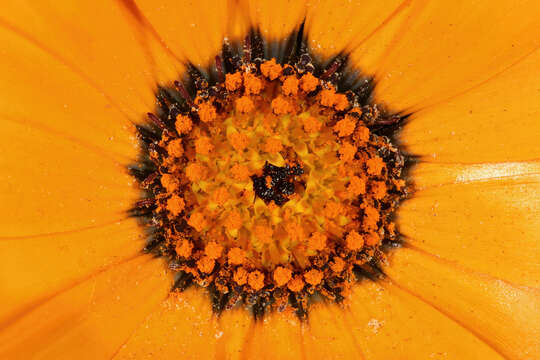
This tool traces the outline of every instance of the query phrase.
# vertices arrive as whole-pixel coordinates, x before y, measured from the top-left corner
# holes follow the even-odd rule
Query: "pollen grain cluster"
[[[148,158],[154,170],[140,182],[148,193],[135,207],[147,210],[151,219],[149,225],[156,234],[153,249],[170,260],[170,268],[179,272],[176,288],[180,291],[192,284],[207,288],[218,312],[241,303],[251,307],[259,315],[269,308],[281,310],[292,308],[301,316],[306,315],[310,298],[316,294],[335,301],[343,301],[361,269],[385,258],[380,248],[383,242],[395,240],[396,230],[391,216],[408,189],[402,177],[403,157],[389,139],[371,131],[383,117],[376,105],[360,106],[353,95],[338,92],[335,85],[323,76],[314,76],[314,66],[282,65],[272,59],[265,61],[244,61],[229,72],[221,72],[221,80],[211,87],[200,77],[195,97],[188,99],[183,111],[170,99],[162,100],[169,111],[161,116],[149,114],[153,126],[159,128],[159,136],[141,128],[141,137],[148,147]],[[188,93],[181,83],[176,83],[179,95]]]

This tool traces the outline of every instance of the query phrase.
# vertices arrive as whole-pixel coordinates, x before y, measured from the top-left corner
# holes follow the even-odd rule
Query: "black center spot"
[[[297,176],[302,175],[304,172],[300,165],[291,166],[288,164],[283,167],[279,167],[266,162],[263,168],[262,175],[259,176],[255,175],[251,176],[253,183],[253,187],[256,195],[267,203],[274,201],[277,205],[281,206],[289,200],[289,197],[295,193],[295,182],[298,182]]]

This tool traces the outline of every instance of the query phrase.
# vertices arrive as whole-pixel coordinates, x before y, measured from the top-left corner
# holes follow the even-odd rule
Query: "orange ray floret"
[[[275,59],[274,58],[272,59],[267,61],[261,64],[260,68],[261,72],[263,75],[271,80],[274,80],[280,76],[282,70],[282,66],[279,64],[277,64]]]
[[[290,269],[280,266],[275,269],[273,274],[273,278],[277,286],[282,286],[288,283],[292,276],[292,272]]]
[[[255,106],[253,102],[249,96],[242,96],[236,100],[235,105],[236,111],[240,112],[241,113],[249,113],[255,110]]]
[[[305,237],[305,233],[303,227],[299,224],[295,222],[288,222],[285,227],[285,229],[291,241],[295,242],[299,242],[304,241]]]
[[[342,207],[341,203],[334,201],[330,201],[325,204],[325,206],[323,212],[324,216],[329,219],[334,219],[341,215],[343,211],[343,207]]]
[[[371,194],[372,192],[374,198],[378,200],[382,199],[386,196],[387,192],[387,188],[385,182],[383,181],[376,181],[371,183]]]
[[[217,115],[216,110],[214,106],[206,102],[204,103],[199,104],[199,107],[198,112],[200,120],[207,123],[212,121],[216,119]]]
[[[254,271],[249,273],[248,278],[248,283],[250,287],[257,291],[258,290],[262,289],[264,286],[264,280],[265,278],[263,273],[257,270]]]
[[[349,249],[355,251],[359,250],[363,247],[364,241],[363,237],[359,233],[354,230],[353,229],[346,237],[346,244]]]
[[[227,90],[232,92],[238,90],[242,85],[243,80],[242,77],[242,73],[240,72],[235,72],[237,73],[230,74],[226,74],[225,85]]]
[[[175,127],[177,131],[180,135],[189,133],[191,131],[192,127],[192,123],[191,119],[187,116],[180,114],[176,117]]]
[[[378,210],[371,206],[367,206],[364,210],[363,225],[366,230],[371,229],[375,229],[377,226],[377,221],[378,223],[380,217],[379,212]]]
[[[304,274],[304,278],[307,283],[315,286],[319,284],[323,278],[323,273],[320,271],[316,269],[312,269]]]

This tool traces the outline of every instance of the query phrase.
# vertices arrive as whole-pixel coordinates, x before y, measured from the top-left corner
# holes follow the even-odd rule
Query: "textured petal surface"
[[[0,17],[0,25],[10,28],[26,37],[49,53],[53,57],[67,65],[96,89],[105,95],[113,106],[120,110],[131,120],[139,120],[141,116],[154,106],[153,92],[158,83],[175,78],[183,67],[167,54],[165,50],[130,10],[130,0],[120,1],[110,0],[95,2],[49,1],[8,1],[2,2],[3,11]]]
[[[3,359],[45,358],[50,359],[99,359],[110,358],[128,338],[137,325],[165,298],[170,286],[170,281],[164,270],[162,261],[140,256],[97,275],[61,293],[19,318],[9,326],[0,330],[0,354]]]
[[[399,221],[400,231],[405,235],[407,243],[476,271],[481,272],[512,283],[536,287],[540,287],[540,234],[540,200],[538,196],[540,189],[540,165],[536,163],[504,163],[469,166],[457,165],[421,164],[412,175],[418,182],[419,189],[410,200],[406,201],[399,210]]]
[[[540,298],[540,292],[535,289],[516,286],[495,278],[470,271],[450,262],[419,250],[403,248],[395,252],[390,261],[390,265],[384,269],[385,273],[399,286],[454,320],[506,358],[513,359],[532,359],[540,357],[540,323],[533,320],[540,318],[540,309],[538,305]]]
[[[349,304],[349,309],[345,315],[351,331],[363,350],[364,358],[369,360],[398,359],[484,359],[488,360],[503,359],[500,355],[460,325],[437,310],[387,281],[382,280],[377,283],[363,282],[353,290]]]
[[[540,133],[540,104],[538,100],[540,92],[540,51],[537,50],[517,64],[490,80],[467,92],[441,104],[412,115],[412,119],[402,132],[402,142],[413,153],[421,156],[423,161],[430,162],[475,163],[540,160],[540,149],[537,138]]]
[[[498,1],[487,4],[467,1],[438,2],[434,1],[413,1],[409,15],[396,31],[377,64],[376,73],[378,84],[376,91],[377,98],[398,111],[411,112],[435,104],[464,92],[484,82],[518,62],[540,46],[540,18],[536,15],[539,11],[540,4],[534,0],[528,1]]]

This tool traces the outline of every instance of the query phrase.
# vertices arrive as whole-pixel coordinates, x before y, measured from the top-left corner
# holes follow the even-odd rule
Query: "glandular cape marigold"
[[[537,1],[488,3],[407,1],[399,2],[210,1],[201,3],[118,0],[93,3],[4,1],[0,17],[1,55],[0,95],[2,187],[0,357],[10,359],[45,358],[148,358],[346,359],[429,358],[532,359],[540,357],[538,212],[539,134],[540,22]]]

